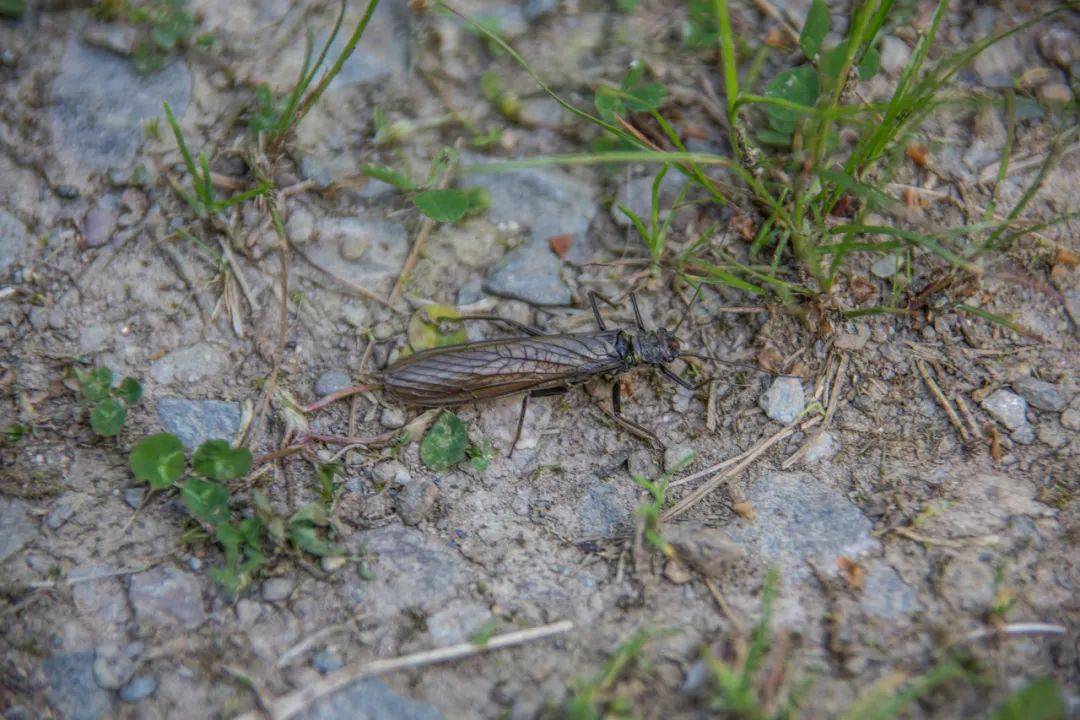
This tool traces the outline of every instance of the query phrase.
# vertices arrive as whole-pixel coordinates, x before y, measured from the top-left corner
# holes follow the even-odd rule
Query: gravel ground
[[[218,147],[213,168],[224,180],[245,174],[240,115],[255,82],[284,90],[298,72],[304,27],[329,27],[332,4],[199,0],[189,3],[210,43],[167,55],[156,73],[136,71],[131,25],[102,22],[77,3],[33,2],[20,20],[0,19],[0,423],[28,427],[27,436],[0,446],[0,705],[5,718],[236,717],[347,666],[465,642],[478,631],[505,633],[567,620],[574,630],[505,650],[359,680],[301,708],[308,718],[532,718],[561,706],[577,678],[593,678],[616,648],[642,629],[656,633],[638,665],[612,688],[642,717],[706,717],[711,693],[700,651],[734,658],[759,614],[768,569],[779,571],[772,655],[790,653],[792,667],[769,682],[807,685],[802,716],[833,717],[876,686],[925,673],[950,652],[962,651],[986,681],[946,683],[906,710],[907,717],[979,717],[1034,677],[1054,676],[1074,716],[1080,715],[1077,584],[1080,281],[1074,257],[1080,245],[1069,224],[1054,225],[989,262],[969,304],[1015,318],[1024,335],[969,315],[874,316],[821,327],[776,305],[756,305],[729,289],[709,289],[694,307],[684,331],[694,344],[730,360],[711,387],[692,394],[640,370],[625,380],[627,416],[655,431],[668,450],[655,451],[605,418],[606,383],[531,403],[517,451],[508,456],[520,403],[513,398],[462,408],[472,439],[488,438],[498,452],[485,471],[466,463],[441,473],[423,467],[416,442],[396,451],[345,454],[335,517],[351,561],[343,565],[282,553],[239,598],[225,597],[209,575],[221,554],[202,539],[175,492],[147,493],[128,468],[127,450],[146,434],[168,430],[191,449],[210,438],[236,438],[254,417],[278,344],[277,241],[265,212],[251,202],[228,217],[227,231],[186,243],[174,233],[188,213],[168,184],[183,168],[160,111],[167,99],[194,148]],[[594,136],[542,93],[527,75],[449,17],[383,0],[368,35],[301,128],[277,179],[290,238],[288,316],[278,384],[303,403],[355,383],[371,338],[370,368],[382,367],[402,349],[409,312],[430,300],[566,331],[588,328],[587,290],[614,296],[635,285],[650,323],[673,326],[684,301],[638,261],[643,251],[612,202],[648,209],[648,169],[532,169],[468,177],[492,195],[488,213],[433,229],[395,310],[364,296],[390,294],[423,221],[400,193],[357,172],[364,163],[385,163],[423,177],[431,157],[463,137],[462,113],[481,129],[504,128],[496,145],[463,151],[463,162],[581,150]],[[723,134],[701,108],[702,82],[720,84],[709,57],[677,51],[682,10],[650,1],[629,14],[596,3],[528,1],[519,4],[466,3],[463,12],[490,16],[542,76],[583,107],[597,81],[618,79],[636,56],[684,99],[684,126],[705,127],[694,148],[726,152]],[[1003,209],[1022,194],[1063,117],[1038,108],[1071,97],[1079,66],[1076,14],[996,44],[958,78],[968,88],[1020,87],[1023,99],[1014,170],[998,190]],[[935,172],[911,166],[906,182],[930,199],[906,211],[939,228],[977,221],[1007,133],[999,105],[951,108],[927,126]],[[679,478],[732,457],[775,434],[815,402],[831,411],[827,421],[796,427],[743,472],[664,527],[678,560],[635,549],[636,508],[646,499],[631,475],[654,476],[694,453]],[[96,437],[74,391],[73,372],[96,365],[142,379],[146,391],[117,440]],[[415,415],[361,397],[310,416],[313,432],[370,435],[401,427]],[[942,41],[954,48],[1039,10],[1035,5],[960,3],[948,13]],[[276,463],[257,483],[282,513],[317,496],[311,464],[295,458]],[[1027,213],[1045,219],[1077,208],[1080,174],[1074,144]],[[841,305],[856,283],[886,301],[897,259],[854,261],[835,299]],[[914,44],[911,28],[897,27],[882,45],[884,73],[862,89],[871,98],[888,90]],[[482,97],[479,77],[491,68],[520,96],[520,122],[505,121]],[[281,444],[285,418],[278,403],[251,436],[257,455]],[[735,3],[737,30],[752,38],[776,28],[752,3]],[[693,209],[679,213],[673,247],[720,218]],[[775,4],[799,25],[810,3]],[[236,263],[223,270],[216,260],[219,236]],[[633,326],[624,308],[604,310],[611,322]],[[556,236],[570,238],[563,258],[550,250]],[[693,490],[689,484],[671,489],[671,505]],[[1052,633],[1022,631],[1033,622],[1055,625]]]

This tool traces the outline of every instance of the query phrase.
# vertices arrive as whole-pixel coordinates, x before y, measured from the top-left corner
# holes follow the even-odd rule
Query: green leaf
[[[90,423],[94,431],[103,436],[114,436],[119,433],[126,419],[127,412],[125,407],[118,401],[112,398],[106,398],[96,405],[91,414]]]
[[[2,438],[5,443],[14,444],[20,441],[27,434],[27,426],[18,423],[14,423],[6,427],[0,434],[0,438]]]
[[[384,182],[402,190],[411,191],[417,188],[416,183],[407,175],[390,167],[370,164],[366,164],[361,167],[361,172],[367,176]]]
[[[25,12],[27,5],[26,0],[0,0],[0,16],[4,16],[14,18],[19,18]]]
[[[469,197],[464,191],[455,189],[432,189],[417,193],[413,198],[413,202],[417,209],[429,218],[441,222],[455,222],[465,216],[469,209]]]
[[[601,117],[609,122],[614,122],[616,116],[624,111],[624,105],[618,93],[612,88],[605,86],[600,86],[595,93],[594,102],[596,108]]]
[[[828,8],[824,0],[813,0],[804,26],[799,39],[799,44],[808,60],[813,58],[819,50],[822,42],[829,30],[830,21]]]
[[[467,214],[472,215],[478,214],[487,210],[491,204],[491,197],[489,191],[485,188],[479,186],[474,188],[466,188],[465,191],[467,196],[468,206]]]
[[[764,90],[764,96],[786,100],[803,106],[814,106],[819,92],[819,84],[817,74],[812,66],[803,65],[780,73],[767,84]],[[797,120],[805,114],[795,109],[765,104],[764,109],[773,130],[779,133],[793,133]]]
[[[1054,680],[1048,676],[1033,681],[1009,696],[991,716],[991,720],[1062,720],[1066,717],[1065,704]]]
[[[180,440],[175,435],[168,433],[160,433],[145,438],[134,447],[130,455],[130,465],[136,479],[148,482],[152,489],[157,490],[168,488],[179,479],[184,469],[185,460],[183,447]]]
[[[289,520],[289,525],[302,524],[315,525],[324,527],[329,524],[329,517],[324,506],[318,503],[308,503],[297,510]]]
[[[141,398],[143,393],[143,389],[140,382],[132,377],[126,377],[113,391],[114,396],[121,398],[128,406],[136,404]]]
[[[104,399],[109,396],[113,381],[113,372],[107,367],[94,368],[90,373],[80,377],[80,381],[82,386],[82,392],[85,399],[92,402],[96,402]]]
[[[454,308],[439,304],[433,304],[422,307],[413,314],[408,324],[407,337],[410,347],[415,351],[463,343],[467,341],[467,333],[462,322],[447,322],[459,320],[461,316]]]
[[[865,81],[874,77],[880,71],[881,58],[880,51],[875,47],[868,47],[857,67],[860,79]]]
[[[334,544],[321,537],[315,526],[304,523],[290,525],[289,529],[290,539],[300,549],[319,557],[338,556],[342,554],[341,550]]]
[[[822,73],[829,78],[835,81],[840,73],[846,56],[848,43],[845,40],[835,47],[823,53],[820,59],[819,66]]]
[[[211,440],[202,444],[196,451],[192,459],[192,466],[197,473],[220,481],[231,480],[242,476],[248,472],[252,463],[252,453],[245,448],[233,448],[226,440]]]
[[[457,416],[449,412],[443,412],[429,430],[421,442],[420,447],[420,456],[423,463],[427,467],[437,471],[445,470],[461,461],[465,455],[467,444],[467,437],[466,426]]]
[[[230,494],[225,487],[217,483],[199,478],[189,478],[183,485],[181,489],[181,499],[193,516],[215,527],[229,520],[228,502]]]

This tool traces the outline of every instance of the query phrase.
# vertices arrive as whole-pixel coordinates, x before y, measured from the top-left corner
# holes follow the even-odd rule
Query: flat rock
[[[316,381],[314,387],[315,394],[321,397],[346,389],[352,384],[348,372],[341,370],[331,370],[321,374]]]
[[[79,505],[79,495],[68,493],[61,496],[46,517],[46,525],[52,530],[57,530],[69,521],[75,513]]]
[[[0,274],[4,273],[8,267],[12,265],[19,256],[26,245],[28,236],[25,225],[15,216],[4,210],[0,209]]]
[[[307,252],[314,261],[332,273],[377,293],[387,291],[400,272],[409,248],[409,243],[405,227],[400,223],[376,218],[356,217],[322,217],[316,223],[319,240],[311,245]]]
[[[839,448],[839,442],[832,433],[828,431],[824,431],[813,440],[804,458],[806,464],[811,464],[823,461],[829,459],[835,455]]]
[[[176,397],[166,397],[160,399],[157,404],[158,415],[166,430],[176,435],[188,449],[194,449],[209,439],[222,439],[231,440],[239,430],[242,414],[240,403],[211,400],[192,400]]]
[[[980,536],[1005,527],[1013,516],[1027,516],[1038,517],[1052,514],[1052,509],[1035,500],[1036,489],[1030,481],[1020,478],[1012,478],[992,473],[980,473],[951,479],[947,495],[929,502],[925,507],[922,531],[931,536],[961,537]]]
[[[435,610],[456,593],[456,585],[467,577],[463,562],[457,553],[442,542],[415,529],[399,525],[390,525],[376,529],[360,531],[348,539],[349,550],[365,551],[370,569],[375,573],[375,578],[368,581],[360,581],[346,591],[366,609],[381,616],[394,614],[404,607],[415,606]]]
[[[484,187],[491,196],[490,218],[497,223],[515,223],[528,229],[533,240],[540,246],[547,248],[549,239],[555,236],[569,234],[572,240],[565,259],[575,263],[591,260],[594,249],[587,232],[597,210],[594,188],[561,170],[535,168],[503,173],[470,174],[468,185]],[[482,164],[486,159],[475,155],[463,158],[463,163]]]
[[[27,506],[20,500],[0,497],[0,563],[20,550],[36,535],[36,527],[30,520],[27,513]]]
[[[182,60],[174,59],[159,71],[145,75],[138,73],[131,61],[88,45],[73,34],[68,41],[52,86],[52,101],[49,107],[49,119],[62,174],[56,181],[84,186],[90,175],[112,169],[122,169],[130,165],[143,141],[145,121],[162,116],[162,101],[168,101],[176,117],[184,117],[191,95],[191,78],[187,67]]]
[[[145,572],[136,574],[131,577],[129,596],[137,621],[155,625],[178,625],[189,630],[197,628],[206,621],[200,586],[195,576],[182,571],[171,565],[160,565]]]
[[[158,682],[154,676],[140,675],[132,678],[130,682],[121,689],[119,695],[122,701],[128,703],[134,703],[152,695],[157,688]]]
[[[82,566],[70,572],[68,578],[71,583],[73,599],[80,614],[92,620],[95,626],[116,627],[122,626],[130,620],[131,615],[120,578],[112,575],[116,568],[106,564],[92,564]]]
[[[380,680],[374,678],[355,682],[331,695],[312,704],[296,717],[302,720],[386,720],[392,718],[396,720],[443,720],[444,716],[438,708],[430,704],[395,694]]]
[[[485,291],[494,295],[515,299],[539,306],[569,306],[573,300],[571,290],[562,277],[563,262],[551,249],[547,241],[534,239],[513,250],[494,266],[485,280],[483,287]]]
[[[1013,389],[1033,407],[1037,409],[1052,412],[1060,412],[1065,409],[1067,403],[1065,395],[1057,385],[1031,377],[1026,377],[1011,384]]]
[[[175,383],[187,385],[221,373],[228,369],[230,362],[227,352],[218,346],[207,343],[197,343],[197,344],[175,350],[155,361],[150,368],[150,376],[156,382],[162,384],[171,384]]]
[[[769,418],[787,425],[793,421],[803,412],[805,400],[802,384],[798,378],[782,376],[775,379],[759,400],[759,405]]]
[[[991,394],[982,401],[981,406],[987,412],[1011,431],[1016,431],[1027,424],[1026,412],[1027,408],[1027,402],[1017,394],[1005,389],[999,389]]]
[[[395,508],[398,514],[407,525],[417,525],[425,519],[431,512],[439,495],[439,487],[426,479],[406,485],[395,498]]]
[[[287,600],[292,593],[295,586],[292,579],[281,577],[271,578],[264,581],[262,588],[262,598],[269,602],[275,602]]]
[[[61,718],[68,720],[95,720],[112,715],[112,704],[109,694],[96,683],[94,673],[95,652],[90,650],[54,656],[43,660],[42,667],[47,683],[46,694],[49,703]]]
[[[429,636],[434,646],[439,647],[465,642],[478,631],[493,617],[488,607],[478,603],[458,600],[451,602],[427,618],[426,624]]]
[[[670,524],[664,528],[664,537],[675,549],[679,558],[687,565],[712,578],[722,578],[729,567],[747,557],[744,546],[734,542],[722,529],[706,527],[703,523],[690,521],[681,523]]]
[[[582,534],[587,537],[597,537],[608,538],[629,532],[633,526],[633,513],[635,505],[635,498],[632,490],[626,485],[605,484],[595,480],[585,491],[578,508],[578,514]]]
[[[124,649],[114,644],[101,645],[95,650],[94,675],[99,686],[106,689],[117,689],[124,685],[132,676],[135,670],[135,658]]]

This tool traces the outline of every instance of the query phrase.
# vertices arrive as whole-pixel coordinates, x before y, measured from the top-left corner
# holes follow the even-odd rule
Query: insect
[[[519,394],[524,394],[511,454],[520,435],[529,399],[560,394],[598,375],[612,380],[640,364],[654,365],[662,375],[688,389],[700,387],[681,378],[666,365],[678,358],[696,355],[682,351],[675,334],[686,317],[686,313],[673,330],[645,328],[635,295],[631,294],[630,299],[639,333],[635,335],[619,329],[608,329],[599,310],[597,299],[612,303],[590,291],[589,302],[598,328],[592,332],[546,334],[536,328],[496,316],[471,316],[464,318],[502,322],[520,331],[524,335],[448,346],[425,350],[401,359],[385,370],[381,378],[384,394],[404,404],[425,407],[443,407]],[[614,380],[611,392],[613,418],[633,432],[658,443],[654,434],[621,416],[620,383]]]

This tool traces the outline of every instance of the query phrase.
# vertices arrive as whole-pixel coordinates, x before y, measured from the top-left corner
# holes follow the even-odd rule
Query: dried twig
[[[939,404],[945,411],[951,423],[960,435],[962,441],[966,443],[969,439],[968,433],[952,405],[938,386],[931,376],[923,360],[916,358],[915,363],[924,381]]]
[[[362,393],[378,389],[382,386],[378,383],[370,383],[349,387],[329,394],[301,408],[304,413],[311,413],[337,401]]]
[[[568,619],[543,626],[496,635],[483,644],[463,643],[410,654],[395,658],[351,665],[334,672],[296,691],[284,695],[269,703],[266,714],[273,720],[287,720],[295,716],[317,700],[338,691],[359,680],[405,669],[421,667],[468,657],[483,653],[544,639],[570,631],[574,626]],[[257,720],[259,712],[253,711],[240,716],[240,720]]]
[[[745,634],[744,626],[721,592],[710,578],[703,577],[704,583],[723,614],[726,616],[740,635]]]
[[[1067,627],[1060,625],[1041,622],[1016,622],[993,628],[985,628],[973,632],[953,643],[953,645],[974,642],[984,639],[1018,635],[1037,635],[1041,634],[1054,635],[1064,635],[1067,631]]]

